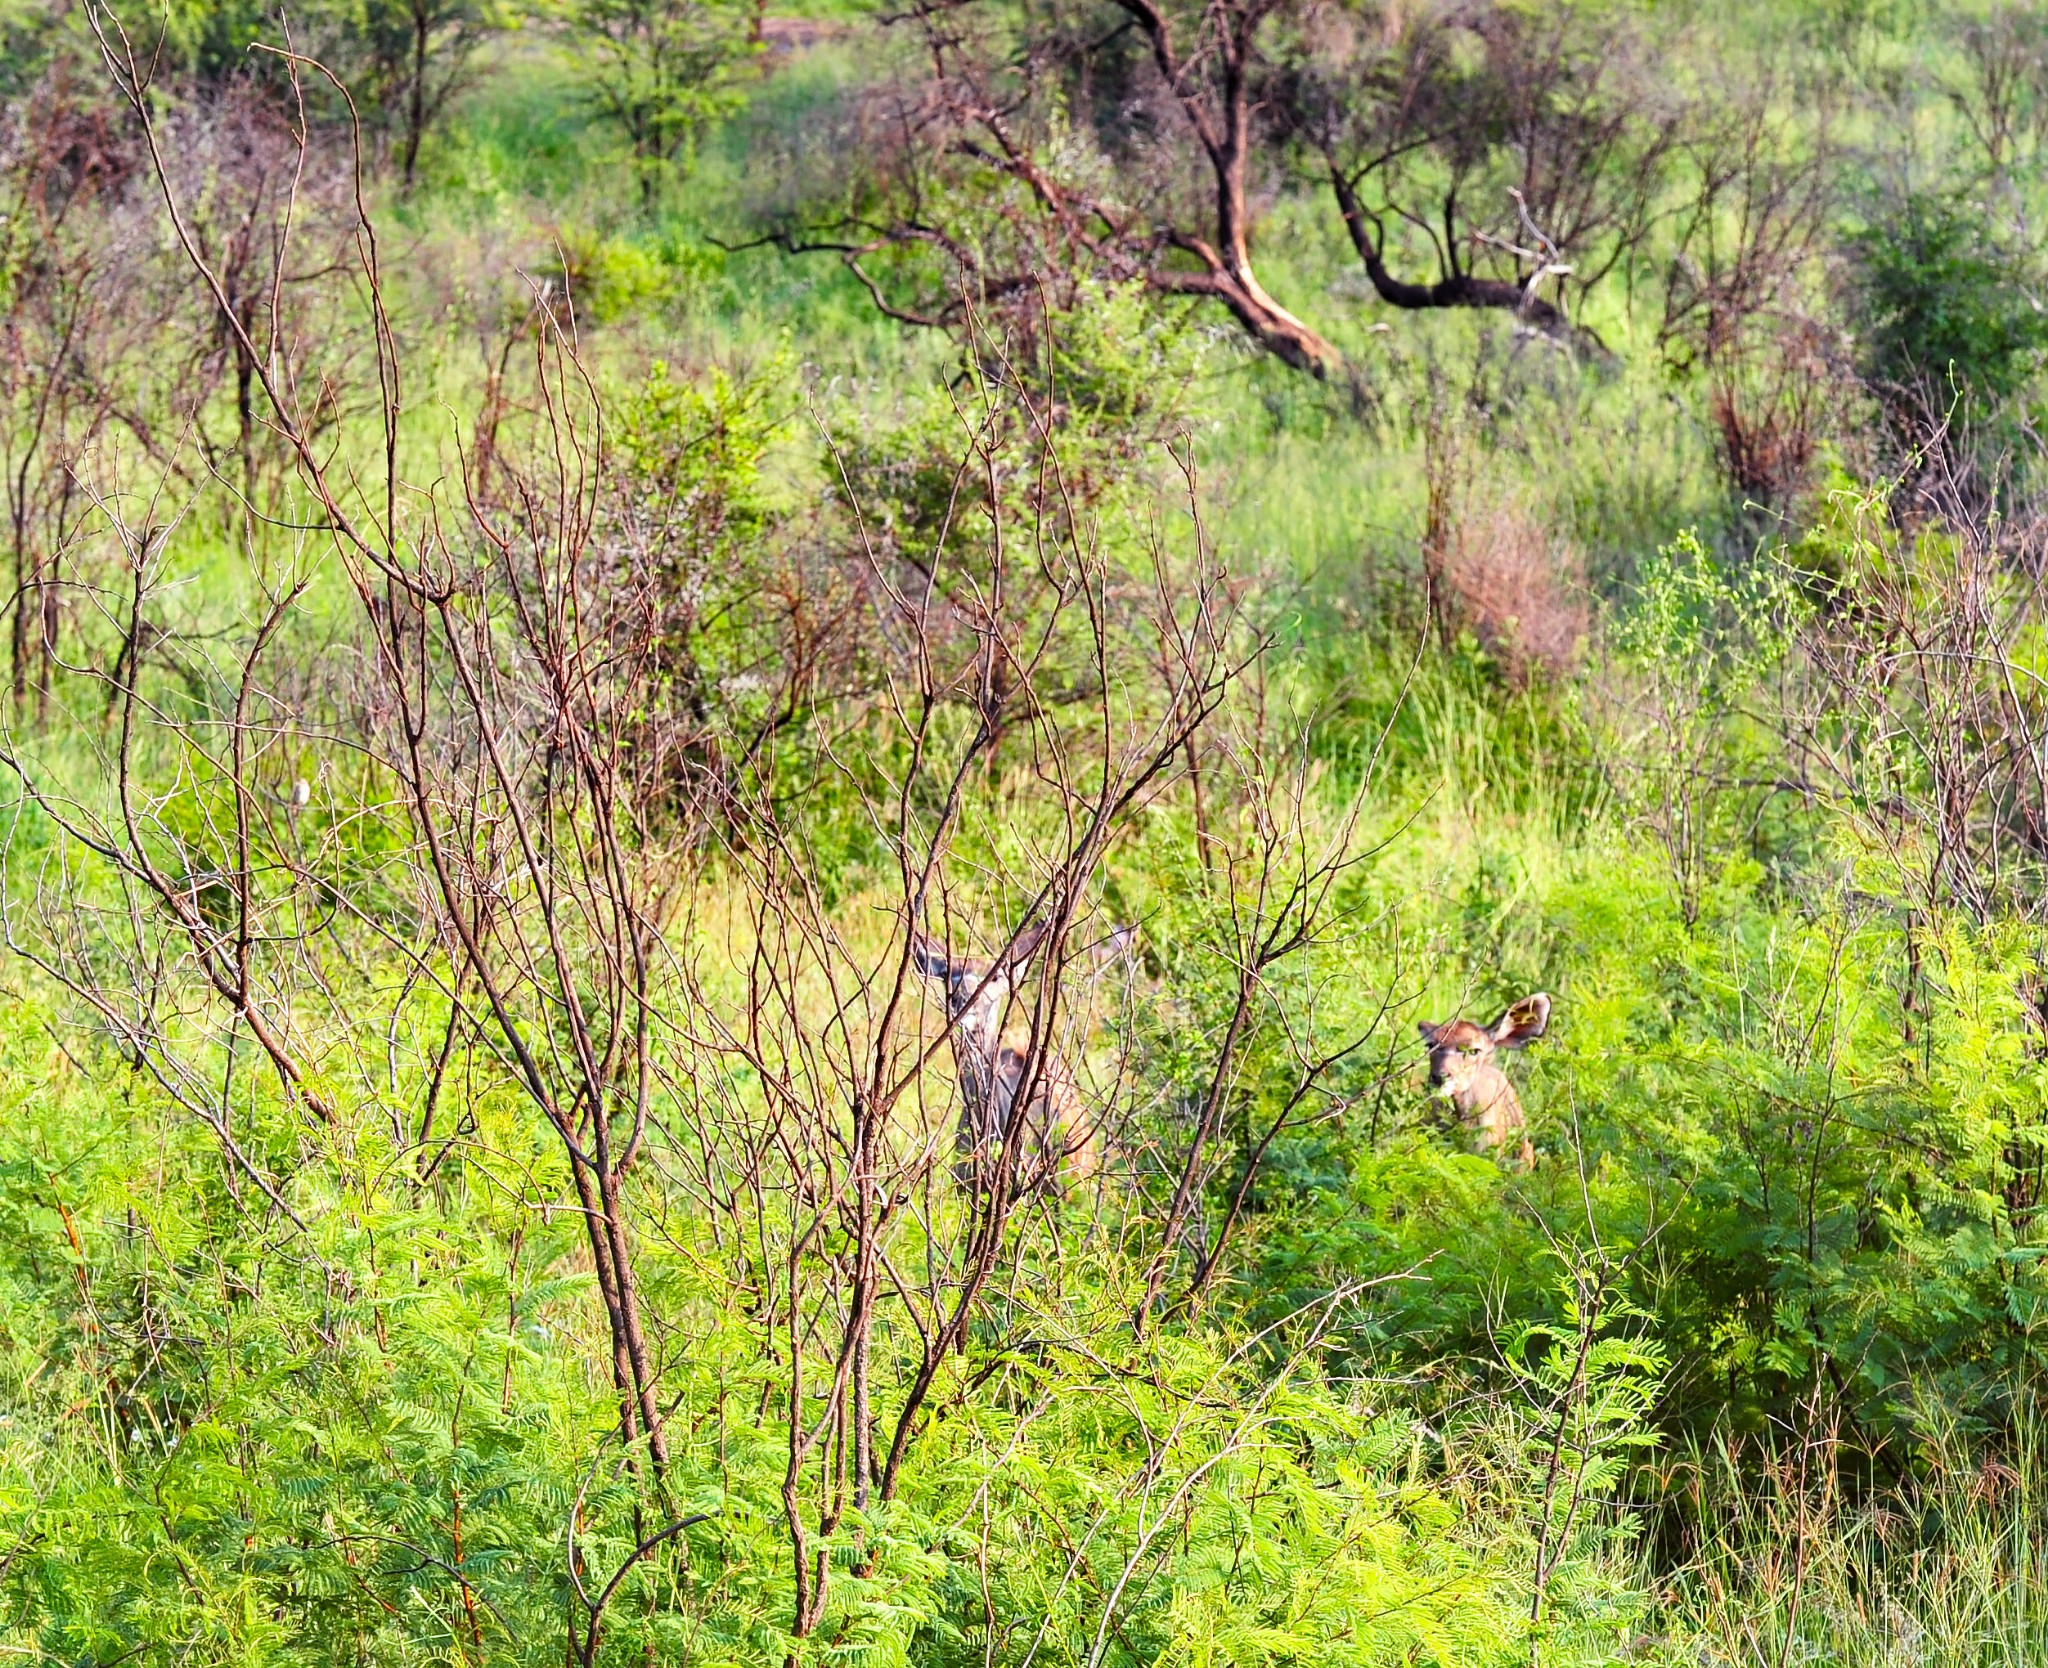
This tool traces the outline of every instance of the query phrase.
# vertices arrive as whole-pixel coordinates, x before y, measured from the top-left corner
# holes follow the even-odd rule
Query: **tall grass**
[[[1662,1473],[1674,1541],[1683,1551],[1675,1567],[1649,1575],[1666,1618],[1667,1640],[1683,1660],[1715,1665],[1848,1664],[1886,1668],[2029,1668],[2048,1661],[2048,1436],[2038,1407],[2028,1402],[2004,1440],[1988,1447],[1934,1412],[1907,1476],[1893,1476],[1882,1462],[1861,1476],[1845,1467],[1840,1446],[1818,1434],[1764,1453],[1723,1440],[1695,1446]]]

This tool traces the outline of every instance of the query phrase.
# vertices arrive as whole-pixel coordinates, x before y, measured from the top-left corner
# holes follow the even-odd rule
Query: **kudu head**
[[[961,1042],[982,1048],[992,1055],[999,1037],[1002,1020],[1018,974],[1041,942],[1045,929],[1042,922],[1019,933],[1002,956],[994,961],[954,955],[947,945],[920,930],[912,932],[912,962],[917,972],[942,986],[947,1013]]]
[[[1526,1120],[1515,1091],[1496,1060],[1499,1049],[1520,1049],[1545,1034],[1552,1004],[1548,995],[1538,992],[1515,1002],[1488,1027],[1461,1018],[1439,1023],[1420,1021],[1418,1028],[1428,1052],[1431,1090],[1449,1102],[1486,1148],[1497,1151],[1515,1149],[1526,1166],[1534,1157],[1526,1132]]]
[[[963,1182],[980,1186],[995,1155],[1014,1138],[1020,1143],[1009,1169],[1017,1192],[1056,1189],[1064,1177],[1083,1177],[1095,1168],[1094,1141],[1073,1073],[1058,1053],[1041,1043],[1034,1065],[1026,1037],[1005,1041],[1002,1031],[1004,1015],[1020,973],[1043,942],[1046,928],[1042,922],[1019,933],[1006,950],[993,960],[955,956],[946,944],[921,931],[912,932],[911,953],[915,970],[941,987],[949,1019],[962,1104],[956,1142],[961,1161],[956,1168]],[[1135,937],[1135,929],[1125,928],[1108,940],[1112,954],[1125,954]],[[1018,1117],[1016,1101],[1029,1084],[1028,1103]]]

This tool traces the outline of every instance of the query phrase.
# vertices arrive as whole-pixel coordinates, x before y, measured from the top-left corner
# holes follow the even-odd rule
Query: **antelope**
[[[1494,1060],[1498,1049],[1520,1049],[1545,1034],[1552,1000],[1540,991],[1513,1004],[1486,1028],[1460,1018],[1437,1024],[1424,1021],[1417,1026],[1428,1051],[1430,1085],[1435,1093],[1450,1102],[1483,1149],[1499,1154],[1518,1141],[1518,1161],[1524,1169],[1533,1165],[1534,1153],[1527,1134],[1526,1119],[1512,1084]]]
[[[962,1105],[956,1133],[956,1175],[969,1184],[991,1173],[1002,1143],[1014,1138],[1023,1142],[1013,1166],[1012,1187],[1017,1194],[1058,1189],[1064,1178],[1084,1179],[1095,1170],[1096,1153],[1073,1074],[1065,1062],[1048,1048],[1041,1048],[1032,1096],[1020,1121],[1014,1107],[1026,1071],[1028,1039],[1002,1034],[1002,1022],[1019,974],[1044,937],[1043,924],[1021,933],[997,962],[953,956],[948,946],[920,931],[912,933],[912,959],[917,972],[943,986]]]

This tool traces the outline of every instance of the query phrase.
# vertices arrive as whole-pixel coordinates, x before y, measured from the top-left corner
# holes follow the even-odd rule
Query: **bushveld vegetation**
[[[0,487],[9,570],[0,834],[0,1653],[67,1663],[1585,1664],[2036,1663],[2048,1658],[2048,690],[2047,269],[2048,24],[2025,4],[1638,5],[1628,0],[981,0],[773,12],[724,0],[330,0],[270,13],[239,0],[12,2],[0,17]]]

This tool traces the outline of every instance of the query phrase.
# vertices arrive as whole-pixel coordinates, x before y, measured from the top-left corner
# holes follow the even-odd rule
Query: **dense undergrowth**
[[[1571,335],[1518,313],[1380,307],[1308,183],[1275,166],[1259,221],[1264,283],[1314,312],[1346,375],[1293,371],[1204,303],[1092,274],[1064,300],[903,329],[833,250],[790,253],[760,231],[852,95],[911,73],[852,13],[738,48],[663,151],[578,81],[601,8],[433,25],[485,31],[404,185],[390,109],[365,116],[365,174],[313,68],[213,75],[197,22],[151,85],[105,11],[6,20],[48,72],[8,79],[8,498],[14,554],[0,1038],[0,1651],[52,1662],[1074,1663],[2038,1663],[2046,1650],[2041,1408],[2048,1035],[2041,926],[2048,803],[2036,451],[2039,331],[2020,311],[2048,62],[2021,17],[1757,8],[1683,25],[1764,90],[1778,157],[1827,130],[1841,185],[1772,296],[1772,347],[1664,326],[1709,257],[1695,241],[1586,296]],[[1550,1029],[1511,1064],[1534,1154],[1526,1167],[1425,1088],[1419,1022],[1491,1018],[1541,989]],[[1959,185],[1988,116],[1955,88],[1997,26],[2028,73],[1989,166]],[[950,178],[987,249],[1011,200]],[[1770,377],[1809,333],[1803,394]]]

